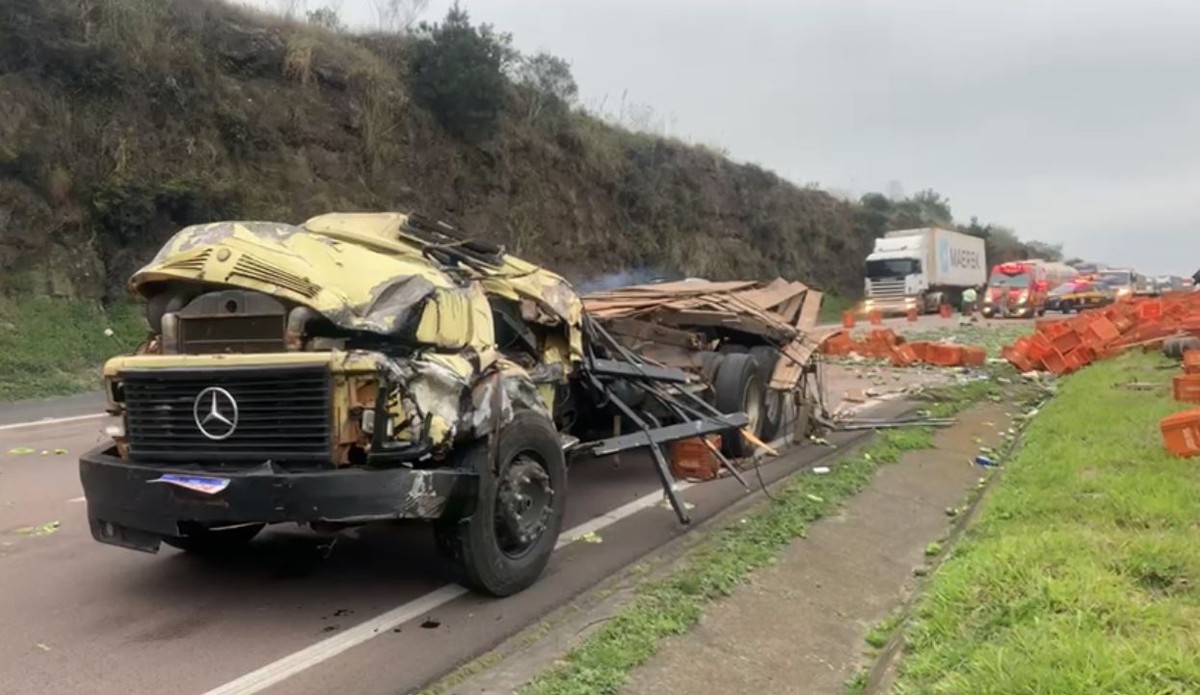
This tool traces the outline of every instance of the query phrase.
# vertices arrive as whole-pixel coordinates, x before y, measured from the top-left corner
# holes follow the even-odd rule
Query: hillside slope
[[[5,0],[0,12],[0,293],[110,299],[123,295],[124,277],[180,225],[220,218],[298,220],[333,209],[416,209],[460,223],[468,230],[582,281],[616,270],[643,269],[721,278],[783,275],[844,292],[855,291],[870,235],[855,230],[856,207],[816,190],[798,188],[757,167],[735,164],[702,148],[619,130],[581,113],[554,119],[528,119],[515,94],[495,137],[483,145],[467,145],[450,136],[410,96],[412,41],[394,36],[348,36],[231,7],[211,0]]]

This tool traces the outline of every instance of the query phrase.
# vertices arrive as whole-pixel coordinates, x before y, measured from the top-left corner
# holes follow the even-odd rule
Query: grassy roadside
[[[827,293],[823,296],[818,318],[818,324],[840,323],[843,311],[852,309],[857,302],[857,300]]]
[[[1130,355],[1089,368],[1063,382],[1057,397],[1030,423],[1023,448],[1015,455],[977,521],[925,589],[906,633],[907,648],[899,668],[896,693],[1110,693],[1162,695],[1200,692],[1200,542],[1200,472],[1195,461],[1175,459],[1163,451],[1156,424],[1160,418],[1181,408],[1169,396],[1169,371],[1155,369],[1160,357]],[[1133,380],[1161,384],[1155,391],[1133,391],[1116,386]]]
[[[640,585],[635,599],[600,630],[564,658],[561,665],[539,676],[520,691],[522,695],[589,695],[619,692],[631,670],[651,658],[664,638],[685,632],[697,623],[706,604],[729,594],[754,570],[771,563],[782,548],[805,533],[808,524],[834,511],[841,502],[865,487],[879,466],[896,461],[903,452],[931,447],[932,432],[923,428],[881,432],[864,450],[843,459],[826,475],[799,475],[777,495],[777,500],[710,536],[691,552],[678,570]],[[978,381],[939,391],[934,411],[940,415],[953,413],[985,397],[999,395],[993,383]]]
[[[73,393],[99,387],[98,367],[108,357],[133,348],[146,334],[141,308],[133,304],[121,304],[103,309],[95,303],[44,299],[0,299],[0,400],[15,400]]]

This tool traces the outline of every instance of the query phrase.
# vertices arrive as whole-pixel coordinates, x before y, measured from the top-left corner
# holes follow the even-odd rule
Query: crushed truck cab
[[[183,228],[130,281],[131,290],[144,301],[151,334],[135,353],[111,359],[103,368],[111,418],[108,441],[82,457],[79,465],[93,536],[101,542],[155,553],[163,543],[197,553],[221,552],[245,544],[269,523],[297,523],[332,531],[370,522],[418,519],[433,522],[439,549],[460,571],[464,582],[489,594],[506,595],[522,590],[541,574],[557,541],[566,504],[566,455],[571,448],[604,452],[650,446],[668,498],[687,521],[658,444],[746,425],[745,414],[721,414],[695,395],[689,376],[626,357],[585,315],[580,298],[562,277],[466,236],[451,226],[409,213],[321,215],[297,226],[270,222],[222,222]],[[642,432],[583,444],[577,436],[597,413],[624,418]],[[648,406],[629,408],[617,393],[639,392]]]

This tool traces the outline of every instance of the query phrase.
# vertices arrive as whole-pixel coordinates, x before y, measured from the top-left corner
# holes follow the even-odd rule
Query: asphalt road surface
[[[0,406],[0,651],[0,691],[8,694],[67,695],[101,694],[290,695],[342,692],[388,695],[413,691],[505,639],[611,574],[687,531],[666,507],[647,456],[574,462],[565,533],[546,575],[532,589],[502,601],[475,596],[454,584],[436,555],[428,527],[418,525],[372,529],[335,541],[294,529],[268,530],[244,554],[218,562],[198,560],[166,547],[156,556],[101,545],[90,539],[76,456],[102,439],[97,396]],[[699,522],[750,493],[732,479],[691,486],[683,492]],[[830,454],[828,449],[807,445],[762,467],[768,483]],[[828,373],[827,393],[839,394],[854,384],[850,376]],[[603,543],[574,540],[595,530]]]

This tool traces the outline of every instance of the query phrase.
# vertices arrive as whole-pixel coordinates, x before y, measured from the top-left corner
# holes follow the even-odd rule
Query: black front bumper
[[[161,537],[186,535],[189,528],[225,526],[253,523],[318,522],[351,524],[400,519],[440,519],[468,514],[473,504],[478,484],[476,473],[453,469],[416,470],[408,468],[374,469],[351,469],[290,473],[266,466],[242,471],[204,471],[175,464],[154,465],[121,460],[112,446],[102,446],[80,458],[80,476],[87,503],[93,537],[101,542],[155,552]],[[156,481],[166,474],[213,477],[230,481],[222,491],[211,494]]]

